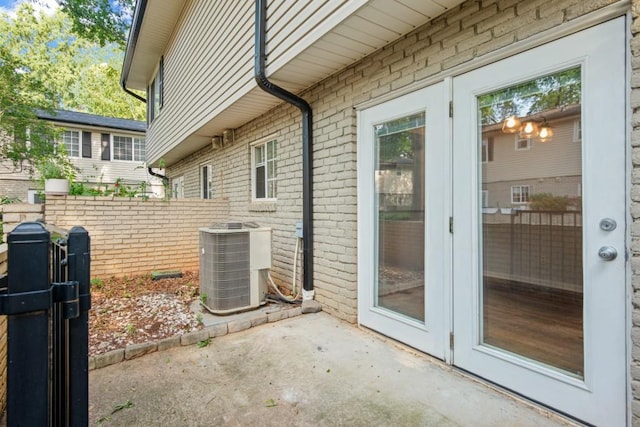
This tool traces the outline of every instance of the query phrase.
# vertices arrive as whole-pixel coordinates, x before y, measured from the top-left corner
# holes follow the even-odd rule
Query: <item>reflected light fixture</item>
[[[539,132],[538,125],[533,121],[528,121],[523,124],[523,125],[520,131],[520,137],[523,138],[531,138],[537,136]]]
[[[521,123],[518,117],[514,115],[507,117],[503,123],[502,130],[505,133],[515,133],[519,131],[520,131]]]
[[[539,138],[539,142],[543,142],[542,143],[551,141],[554,133],[553,134],[553,129],[547,124],[546,119],[543,124],[540,126],[538,136]]]

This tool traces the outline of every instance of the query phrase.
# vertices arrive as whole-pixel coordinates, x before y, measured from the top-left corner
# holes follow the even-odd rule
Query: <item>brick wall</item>
[[[615,2],[611,0],[588,1],[574,0],[503,0],[499,1],[468,1],[353,65],[319,83],[301,95],[312,105],[314,116],[313,136],[314,140],[314,283],[317,299],[327,311],[350,322],[357,320],[357,263],[356,114],[354,105],[386,94],[533,35]],[[251,219],[274,228],[274,275],[286,283],[289,279],[295,237],[293,238],[295,220],[301,218],[301,135],[300,114],[296,108],[284,104],[236,130],[236,143],[216,152],[207,147],[169,168],[168,175],[172,177],[184,176],[185,196],[198,197],[198,166],[204,163],[213,164],[215,190],[229,198],[231,216],[240,219]],[[278,140],[278,201],[270,206],[251,205],[250,160],[250,142],[275,133]]]
[[[122,276],[170,270],[198,271],[198,229],[224,220],[228,217],[228,202],[222,199],[210,200],[187,199],[176,201],[147,200],[103,197],[54,197],[48,196],[45,211],[46,222],[67,229],[77,225],[83,226],[89,233],[91,240],[91,277]]]
[[[36,221],[44,219],[44,205],[38,204],[29,204],[15,203],[17,204],[0,205],[0,212],[2,212],[3,234],[3,242],[7,242],[7,234],[15,229],[19,223],[27,221]]]

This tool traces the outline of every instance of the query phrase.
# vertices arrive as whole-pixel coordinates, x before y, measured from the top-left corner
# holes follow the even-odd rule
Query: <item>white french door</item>
[[[454,364],[498,384],[579,419],[600,426],[626,424],[626,219],[625,20],[619,18],[454,78],[453,159],[453,312],[455,340]]]
[[[358,313],[359,323],[435,356],[508,389],[588,423],[604,426],[625,425],[627,414],[627,269],[626,251],[627,220],[625,19],[621,17],[359,112],[358,121]],[[453,120],[446,116],[453,99]]]
[[[449,180],[446,122],[445,84],[440,83],[360,112],[358,122],[358,246],[359,250],[358,267],[358,309],[359,323],[442,359],[445,358],[445,340],[448,335],[445,319],[446,307],[445,294],[449,243],[447,226],[449,215],[446,191]]]

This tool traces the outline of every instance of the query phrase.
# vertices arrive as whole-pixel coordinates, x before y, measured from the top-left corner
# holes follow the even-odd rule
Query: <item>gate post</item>
[[[49,422],[49,325],[48,309],[33,312],[8,316],[7,422],[8,426],[46,426]],[[49,252],[50,234],[41,223],[21,223],[8,235],[8,294],[43,291],[49,290]]]
[[[69,403],[70,409],[68,425],[81,427],[89,425],[88,412],[88,396],[89,392],[88,377],[89,317],[88,312],[91,307],[90,284],[90,238],[88,232],[82,227],[73,227],[69,232],[67,240],[68,280],[78,282],[79,290],[79,316],[69,320],[68,338],[69,342],[69,362],[72,367],[69,371]]]

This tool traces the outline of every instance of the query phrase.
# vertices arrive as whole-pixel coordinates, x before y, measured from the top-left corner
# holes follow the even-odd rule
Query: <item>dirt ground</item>
[[[92,306],[89,317],[89,354],[94,355],[99,354],[131,344],[140,343],[164,338],[199,329],[203,326],[198,316],[189,310],[189,304],[198,298],[199,284],[197,272],[184,272],[181,278],[171,278],[155,280],[149,275],[115,278],[94,278],[91,282]]]

